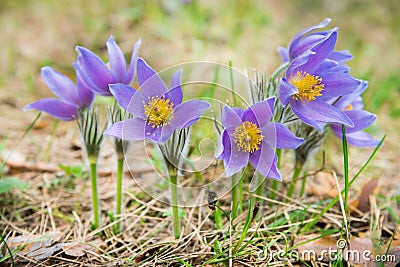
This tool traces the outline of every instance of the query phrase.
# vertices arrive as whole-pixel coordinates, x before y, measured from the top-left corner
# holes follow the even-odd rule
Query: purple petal
[[[116,137],[123,140],[133,140],[131,141],[143,140],[146,136],[146,123],[143,119],[139,118],[132,118],[134,119],[129,119],[115,123],[104,132],[105,135],[108,135]]]
[[[216,154],[216,158],[220,160],[226,160],[227,162],[228,158],[225,156],[231,154],[231,146],[228,133],[226,130],[223,130],[222,134],[221,135],[221,142],[219,142],[218,146],[218,150]]]
[[[309,61],[311,56],[315,54],[316,53],[310,50],[309,50],[305,52],[305,53],[291,61],[286,72],[286,77],[284,78],[289,81],[295,77],[299,71],[302,72],[304,68],[304,67],[308,62]]]
[[[335,51],[328,55],[330,56],[326,57],[331,60],[333,60],[341,64],[352,59],[353,57],[348,50],[344,50],[342,51]]]
[[[357,105],[357,107],[355,107],[353,103],[356,101],[360,104],[360,100],[359,98],[363,92],[367,89],[368,85],[368,82],[362,80],[359,86],[350,94],[341,97],[336,101],[335,102],[334,106],[340,108],[338,109],[343,109],[348,107],[351,104],[353,104],[353,109],[361,109],[363,108],[362,99],[361,100],[361,105]]]
[[[293,99],[290,99],[290,104],[294,112],[301,120],[310,125],[314,127],[320,131],[322,131],[325,123],[338,123],[347,125],[353,127],[354,125],[352,121],[340,110],[335,107],[328,104],[318,99],[308,102],[297,101]]]
[[[293,47],[297,45],[300,40],[304,37],[304,35],[316,29],[325,27],[330,23],[331,19],[327,18],[322,22],[306,29],[301,32],[292,40],[290,45],[289,47],[289,51],[290,56],[293,52]]]
[[[158,96],[160,97],[164,95],[167,91],[166,85],[164,83],[155,71],[141,58],[139,58],[137,62],[137,69],[138,81],[140,85],[140,88],[142,92],[146,99],[154,96]]]
[[[72,64],[72,65],[75,69],[83,83],[85,83],[93,93],[102,95],[103,91],[104,90],[100,90],[87,75],[83,70],[81,67],[83,65],[82,58],[79,54],[77,60],[77,61]]]
[[[318,75],[322,78],[322,82],[324,85],[324,89],[322,93],[324,97],[335,97],[347,95],[353,92],[360,86],[361,82],[355,79],[347,73],[330,73],[322,74],[322,73]]]
[[[365,107],[364,106],[363,100],[361,96],[358,96],[357,98],[352,101],[354,102],[351,102],[351,103],[353,110],[361,110]]]
[[[77,71],[76,72],[76,84],[80,101],[80,103],[79,107],[83,108],[87,108],[91,106],[93,102],[95,96],[91,88],[86,82],[83,78],[81,72]]]
[[[141,44],[141,39],[138,39],[138,40],[135,44],[132,52],[130,64],[126,73],[125,74],[124,78],[123,83],[128,84],[130,84],[132,81],[134,77],[136,68],[137,66],[138,50]]]
[[[346,132],[348,133],[352,133],[360,131],[370,126],[376,119],[376,115],[364,110],[351,110],[349,111],[345,111],[344,113],[353,121],[354,125],[352,128],[346,127]],[[330,127],[336,131],[341,132],[341,125],[340,125],[335,124]]]
[[[112,94],[123,109],[127,110],[131,100],[137,91],[137,90],[125,84],[120,83],[118,84],[111,84],[109,85],[109,89]],[[142,106],[143,108],[143,103]]]
[[[377,146],[380,142],[380,140],[378,140],[374,139],[371,135],[365,132],[361,131],[360,131],[358,132],[357,132],[349,134],[346,135],[347,139],[347,142],[351,145],[362,147],[372,147]]]
[[[332,52],[336,44],[337,36],[337,30],[335,29],[330,32],[330,33],[326,38],[326,39],[315,46],[312,50],[314,53],[310,55],[308,60],[307,63],[302,66],[301,71],[304,71],[310,74],[313,74],[318,67],[321,62]]]
[[[41,69],[41,75],[49,89],[57,96],[64,101],[77,106],[80,102],[77,89],[74,83],[69,78],[50,67],[46,66]]]
[[[273,165],[272,163],[270,171],[267,176],[269,178],[271,178],[277,180],[282,181],[281,175],[278,169],[277,168],[277,156],[275,156],[274,158]]]
[[[224,148],[227,147],[232,148],[230,149],[224,149],[224,155],[225,159],[224,158],[225,175],[227,176],[231,176],[238,172],[244,167],[247,165],[249,158],[249,153],[247,152],[243,152],[237,149],[237,147],[234,141],[232,133],[227,130],[228,136],[228,140],[222,140],[225,142],[229,143],[229,147],[224,143]]]
[[[329,33],[330,32],[325,31],[323,32],[317,32],[313,34],[311,34],[305,37],[296,44],[291,46],[290,57],[292,59],[297,57],[309,49],[313,49],[316,45],[323,41]]]
[[[108,85],[111,84],[116,83],[116,79],[114,77],[112,73],[100,58],[95,54],[91,51],[83,47],[78,46],[76,49],[79,53],[78,58],[78,62],[79,66],[83,72],[91,81],[95,88],[93,88],[98,94],[106,96],[110,96],[112,94],[109,92]]]
[[[142,90],[136,91],[133,96],[130,100],[127,106],[126,110],[130,113],[137,117],[144,119],[146,118],[146,115],[144,113],[144,104],[147,104],[148,99],[145,100],[145,97],[141,91]]]
[[[318,67],[315,71],[316,74],[321,73],[333,71],[338,68],[339,64],[335,61],[327,59],[325,59]]]
[[[265,137],[264,139],[271,147],[291,149],[295,149],[301,145],[304,141],[304,139],[296,137],[287,127],[279,123],[270,122],[265,125],[262,129],[262,133]]]
[[[202,113],[204,113],[210,106],[210,104],[204,101],[196,100],[189,100],[179,105],[175,108],[173,117],[170,121],[170,125],[175,129],[179,129],[189,127],[199,119]]]
[[[243,122],[244,111],[245,112],[242,108],[234,107],[232,107],[232,109],[239,117]]]
[[[270,172],[274,159],[275,155],[275,151],[265,142],[262,142],[260,149],[255,151],[251,153],[249,159],[254,168],[262,175],[266,178]]]
[[[78,118],[78,111],[77,106],[72,105],[68,103],[62,101],[58,99],[50,98],[45,98],[29,104],[24,107],[23,110],[32,109],[45,112],[49,114],[58,119],[65,121],[69,121],[74,120]]]
[[[155,142],[158,143],[162,143],[168,140],[171,136],[175,130],[171,125],[165,125],[167,126],[160,127],[156,130],[158,131],[154,131],[151,139]]]
[[[166,94],[166,98],[171,100],[172,103],[176,106],[182,103],[183,93],[182,94],[181,79],[180,81],[181,77],[182,70],[177,70],[172,76],[171,82],[170,89]]]
[[[126,70],[126,63],[124,55],[122,51],[115,41],[112,35],[106,42],[106,44],[109,56],[109,62],[111,71],[113,74],[116,80],[116,82],[123,82],[123,80]]]
[[[277,49],[283,63],[289,62],[290,58],[289,57],[289,53],[287,48],[281,46],[280,45]]]
[[[233,109],[228,106],[225,106],[223,111],[222,114],[222,122],[223,126],[227,129],[234,129],[240,125],[242,124],[242,120],[239,116]]]
[[[279,87],[279,93],[278,91],[280,102],[281,100],[282,105],[286,106],[288,103],[292,95],[299,93],[298,89],[293,85],[288,82],[285,78],[282,78]]]
[[[362,131],[351,133],[346,135],[347,142],[348,144],[360,147],[372,147],[376,146],[381,142],[378,140],[374,139],[371,135],[367,133]],[[340,139],[342,139],[342,132],[333,131],[334,134]]]
[[[251,106],[246,110],[245,110],[242,121],[249,121],[254,123],[259,127],[261,127],[271,120],[270,119],[273,115],[274,111],[275,97],[272,97],[264,101],[260,102],[259,102]]]

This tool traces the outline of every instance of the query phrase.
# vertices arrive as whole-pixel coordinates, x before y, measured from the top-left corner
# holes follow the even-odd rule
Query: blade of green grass
[[[348,185],[351,186],[358,177],[361,174],[371,161],[382,145],[386,137],[386,135],[385,134],[379,143],[373,151],[368,159],[353,178],[351,180]],[[339,199],[338,195],[329,203],[326,206],[321,212],[321,213],[316,216],[314,221],[310,222],[304,227],[303,232],[307,231],[308,230],[315,225],[324,214],[336,204]],[[344,191],[340,192],[343,193],[343,192]]]
[[[7,162],[18,146],[25,137],[31,130],[37,121],[40,117],[41,116],[41,112],[40,111],[31,123],[25,130],[22,136],[21,137],[12,149],[5,160],[1,163],[0,168],[0,170],[2,170]],[[0,171],[0,175],[2,175],[1,173]]]
[[[238,106],[237,99],[236,100],[236,95],[234,83],[233,70],[232,65],[232,61],[229,61],[230,80],[231,84],[232,94],[233,102],[234,106]]]

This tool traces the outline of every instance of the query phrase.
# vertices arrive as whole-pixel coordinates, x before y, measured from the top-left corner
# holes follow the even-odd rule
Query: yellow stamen
[[[173,103],[171,103],[169,99],[167,99],[161,98],[157,96],[149,98],[148,102],[144,106],[144,114],[146,115],[146,119],[145,119],[152,127],[153,128],[162,126],[167,125],[169,120],[173,117],[174,112],[173,107]]]
[[[240,126],[236,127],[236,128],[233,134],[234,140],[236,144],[239,151],[248,152],[252,153],[256,150],[260,150],[260,144],[264,137],[265,136],[261,135],[261,131],[259,127],[255,124],[251,122],[247,121],[244,121]]]
[[[353,106],[354,105],[350,104],[348,106],[343,109],[343,111],[348,111],[353,110]]]
[[[296,100],[301,100],[302,102],[306,101],[309,102],[316,99],[317,96],[322,96],[321,91],[325,90],[324,89],[324,83],[323,85],[322,80],[323,79],[318,76],[311,75],[306,72],[302,72],[298,71],[297,76],[290,81],[290,83],[296,87],[298,89],[299,93],[296,94],[291,97]]]

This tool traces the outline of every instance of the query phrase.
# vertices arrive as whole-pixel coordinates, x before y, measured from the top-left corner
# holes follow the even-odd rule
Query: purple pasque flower
[[[283,62],[287,62],[291,61],[300,56],[309,50],[312,50],[327,39],[331,35],[332,31],[337,31],[336,28],[326,31],[314,31],[317,29],[324,28],[330,23],[331,19],[327,18],[322,22],[305,29],[301,32],[289,43],[288,48],[282,47],[278,47],[278,51],[280,55]],[[353,58],[352,56],[348,51],[344,50],[342,51],[333,51],[325,58],[335,61],[339,63],[343,63]]]
[[[125,120],[114,124],[104,133],[125,140],[136,140],[149,139],[157,143],[161,143],[166,141],[171,136],[175,129],[180,129],[188,127],[195,123],[206,110],[210,107],[209,103],[198,100],[189,100],[182,103],[183,96],[180,79],[181,75],[181,69],[173,74],[170,88],[168,91],[165,84],[159,76],[143,59],[139,58],[137,64],[137,72],[140,91],[123,84],[111,84],[109,89],[121,106],[129,112],[134,115],[134,118]]]
[[[134,78],[136,66],[138,49],[141,43],[140,39],[136,42],[133,49],[130,63],[128,67],[126,65],[126,61],[123,52],[117,44],[112,35],[106,42],[109,58],[109,62],[105,63],[94,53],[88,49],[77,45],[78,57],[77,62],[74,66],[82,75],[85,79],[87,83],[95,93],[105,96],[111,96],[108,85],[117,83],[130,84]]]
[[[330,99],[350,94],[360,85],[360,81],[352,77],[349,73],[349,68],[342,64],[327,58],[333,51],[337,37],[337,31],[333,30],[327,36],[325,40],[314,46],[312,50],[309,50],[290,62],[284,78],[281,79],[279,90],[279,97],[281,102],[285,107],[288,103],[295,114],[304,122],[322,131],[325,123],[337,123],[344,124],[351,127],[355,124],[348,118],[342,110],[328,103]]]
[[[76,120],[79,116],[79,112],[90,107],[94,98],[94,94],[82,78],[80,73],[76,72],[76,85],[69,78],[48,66],[46,66],[41,69],[41,75],[48,87],[58,98],[45,98],[26,105],[23,109],[25,110],[29,109],[33,109],[45,112],[60,120],[67,121]]]
[[[372,136],[365,132],[363,130],[371,125],[376,119],[376,115],[364,110],[363,111],[364,106],[361,94],[365,91],[368,86],[368,82],[363,80],[359,87],[351,94],[342,97],[334,101],[333,105],[344,111],[343,112],[354,122],[354,127],[350,128],[346,127],[346,134],[347,142],[352,145],[356,146],[365,147],[370,147],[378,145],[380,141],[373,138]],[[335,124],[331,124],[330,127],[332,131],[338,138],[342,139],[342,132],[341,125]]]
[[[221,143],[216,157],[224,161],[225,172],[226,176],[231,176],[238,172],[250,162],[257,171],[265,177],[281,180],[281,176],[277,168],[277,157],[274,150],[276,148],[289,148],[294,149],[301,145],[304,140],[295,136],[292,132],[283,125],[278,123],[270,122],[274,112],[275,96],[264,101],[256,103],[245,110],[238,108],[232,108],[225,106],[222,115],[222,123],[224,127],[221,137]]]

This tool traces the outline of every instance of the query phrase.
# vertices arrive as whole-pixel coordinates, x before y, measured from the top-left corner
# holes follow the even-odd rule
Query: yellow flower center
[[[146,119],[145,119],[151,126],[152,124],[152,128],[163,126],[167,124],[169,120],[173,117],[174,112],[173,107],[173,103],[171,103],[169,99],[167,99],[161,98],[157,96],[149,98],[148,102],[144,106],[144,114],[146,115]]]
[[[298,89],[299,93],[296,94],[291,97],[296,100],[301,100],[302,102],[306,101],[309,102],[316,99],[317,96],[322,96],[321,91],[325,90],[324,89],[324,83],[323,85],[322,80],[323,79],[318,76],[311,75],[306,72],[302,72],[298,71],[296,77],[291,80],[290,83],[296,87]]]
[[[252,153],[256,150],[260,150],[260,144],[264,137],[265,136],[261,135],[261,131],[259,127],[255,124],[251,122],[247,121],[244,121],[240,126],[236,127],[236,128],[233,134],[234,140],[236,144],[239,151],[248,152]]]
[[[353,106],[354,105],[350,104],[348,106],[343,109],[343,111],[348,111],[353,110]]]

